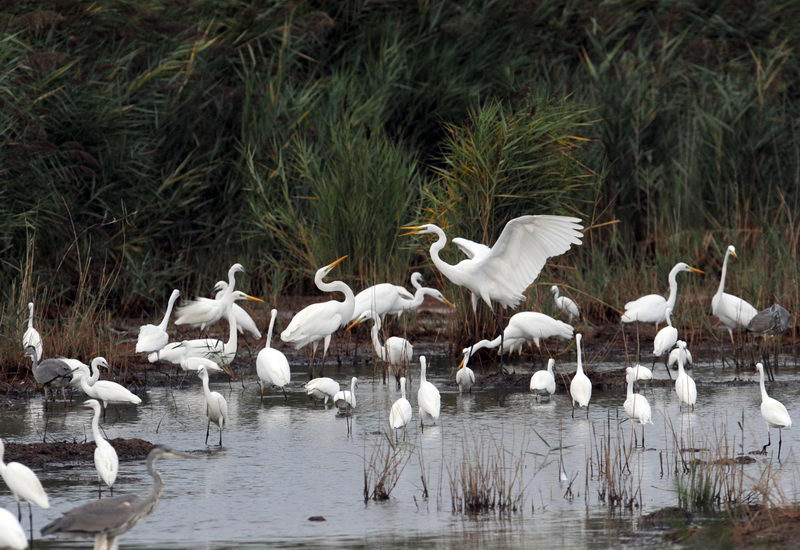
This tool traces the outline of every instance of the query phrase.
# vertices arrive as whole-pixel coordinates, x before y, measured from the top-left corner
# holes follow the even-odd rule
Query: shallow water
[[[558,391],[549,402],[537,403],[533,395],[486,390],[460,396],[451,381],[451,364],[443,358],[432,358],[429,379],[443,392],[441,421],[420,431],[417,422],[407,430],[403,444],[410,456],[389,501],[363,503],[364,464],[378,444],[384,446],[390,406],[400,393],[371,375],[360,377],[352,437],[347,437],[345,419],[309,400],[302,391],[306,369],[295,365],[288,400],[273,391],[260,403],[254,372],[247,378],[244,392],[236,380],[231,389],[225,379],[212,380],[212,388],[227,397],[231,418],[220,449],[215,425],[205,446],[205,419],[201,381],[192,379],[180,389],[148,388],[139,407],[111,406],[105,428],[108,437],[138,437],[194,454],[190,459],[159,462],[167,486],[156,512],[120,539],[120,548],[204,549],[319,546],[476,547],[491,543],[502,547],[541,544],[556,548],[663,546],[657,533],[635,534],[640,514],[677,504],[675,477],[662,470],[666,449],[675,450],[673,429],[683,447],[704,447],[727,433],[727,443],[740,451],[740,422],[744,411],[744,451],[760,449],[768,434],[759,412],[760,396],[757,385],[700,384],[695,412],[680,411],[674,388],[641,388],[654,410],[654,425],[646,427],[646,450],[635,449],[630,458],[631,487],[641,491],[641,509],[614,509],[599,500],[597,478],[586,480],[588,455],[594,455],[595,441],[611,430],[613,439],[631,437],[631,427],[622,408],[624,393],[594,391],[588,421],[582,409],[572,420],[568,396]],[[523,456],[524,504],[518,513],[468,516],[451,512],[450,478],[466,448],[468,455],[479,445],[490,455],[501,446],[509,469]],[[96,497],[96,475],[92,465],[38,471],[51,500],[50,510],[33,510],[37,530],[67,509]],[[781,466],[777,463],[777,436],[769,455],[756,457],[757,463],[743,466],[746,475],[755,479],[769,462],[781,471],[780,485],[788,499],[798,497],[796,450],[800,450],[799,431],[784,430]],[[3,410],[2,437],[15,443],[41,440],[42,399],[38,397]],[[57,407],[48,424],[48,440],[82,440],[90,431],[91,412],[75,402],[63,413]],[[150,481],[142,462],[121,462],[115,494],[149,491]],[[792,411],[800,390],[797,370],[782,368],[769,391]],[[692,374],[699,383],[731,381],[737,374],[733,370],[696,364]],[[36,543],[39,548],[91,547],[90,542],[49,539]],[[326,374],[344,382],[357,371],[347,367],[328,367]],[[415,422],[418,366],[414,368],[410,394]],[[429,499],[422,496],[420,454],[426,471]],[[13,497],[1,487],[0,505],[13,509]],[[574,373],[574,362],[560,362],[557,367]],[[326,522],[308,522],[309,516],[325,516]],[[758,381],[751,373],[739,373],[740,379]],[[565,496],[569,484],[562,477],[572,480],[572,497]],[[621,364],[607,363],[598,368],[620,368]],[[655,376],[667,377],[663,364]],[[529,363],[519,363],[515,368],[530,369]]]

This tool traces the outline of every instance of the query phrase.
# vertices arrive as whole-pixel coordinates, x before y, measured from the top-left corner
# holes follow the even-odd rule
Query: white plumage
[[[259,352],[256,362],[256,368],[262,396],[264,392],[264,386],[275,386],[284,389],[285,396],[285,387],[289,384],[291,375],[288,361],[285,355],[280,351],[271,347],[271,341],[274,325],[277,315],[277,309],[272,309],[265,347]]]
[[[24,351],[28,347],[33,347],[36,352],[36,360],[41,361],[43,354],[43,344],[40,333],[33,327],[34,305],[32,302],[28,302],[29,316],[27,323],[27,328],[22,339],[22,347]]]
[[[625,311],[621,318],[622,322],[662,323],[665,319],[666,313],[666,308],[670,306],[674,311],[677,297],[677,274],[685,271],[704,274],[703,271],[687,265],[686,263],[680,262],[673,267],[668,276],[669,286],[669,294],[667,299],[660,295],[654,294],[644,296],[625,304]]]
[[[206,407],[206,414],[208,419],[206,439],[205,442],[207,445],[210,423],[213,422],[218,426],[220,435],[219,441],[219,445],[222,446],[222,433],[227,422],[228,414],[227,400],[219,393],[209,389],[209,377],[207,372],[203,367],[198,371],[198,375],[202,381]]]
[[[421,426],[424,426],[424,421],[427,419],[432,421],[436,421],[440,415],[441,399],[439,391],[432,383],[427,381],[426,376],[426,360],[425,356],[420,356],[420,386],[418,390],[418,406]]]
[[[99,380],[99,367],[110,368],[106,360],[102,357],[98,357],[92,360],[90,369],[91,375],[88,377],[79,371],[73,373],[73,377],[79,376],[81,388],[88,397],[102,401],[104,407],[107,407],[109,403],[129,403],[137,405],[141,403],[141,399],[121,385],[111,381],[103,380]]]
[[[333,401],[335,405],[340,411],[351,412],[356,408],[356,399],[355,390],[358,382],[356,377],[351,378],[350,390],[339,390],[333,397]]]
[[[678,339],[678,330],[672,326],[670,315],[672,311],[672,307],[667,307],[665,311],[665,318],[668,325],[659,330],[655,337],[653,355],[659,357],[668,352],[676,343]]]
[[[317,400],[324,400],[325,406],[340,390],[340,384],[331,378],[325,377],[321,377],[317,378],[314,378],[304,385],[307,395]]]
[[[16,517],[10,512],[4,508],[0,508],[0,548],[8,548],[12,550],[24,550],[29,547],[26,535],[22,527]]]
[[[728,260],[730,256],[736,257],[736,253],[735,249],[732,245],[727,248],[724,258],[720,281],[717,291],[712,299],[712,312],[728,330],[731,339],[733,342],[733,330],[745,330],[752,319],[758,312],[753,306],[744,300],[736,296],[724,292],[724,288],[727,269]]]
[[[574,406],[587,407],[587,417],[588,415],[588,406],[591,398],[592,390],[592,385],[590,380],[583,371],[581,343],[582,338],[582,334],[576,334],[575,337],[577,353],[577,363],[576,372],[570,383],[570,394],[573,405],[573,416],[574,414]]]
[[[532,376],[530,382],[530,391],[537,393],[537,397],[542,394],[552,395],[556,390],[556,385],[553,368],[555,360],[549,357],[546,370],[537,370]]]
[[[157,351],[167,345],[169,338],[166,332],[173,307],[180,294],[180,290],[174,289],[169,299],[167,309],[163,318],[159,325],[148,324],[140,326],[140,328],[135,349],[136,353],[149,353]]]
[[[394,402],[390,410],[389,421],[391,428],[398,429],[404,427],[412,420],[412,408],[410,403],[406,397],[406,378],[401,376],[400,383],[401,397]]]
[[[564,296],[560,296],[559,288],[554,284],[551,288],[551,292],[554,296],[554,300],[557,308],[559,311],[567,316],[569,322],[573,322],[574,319],[578,319],[580,314],[579,307],[571,298]]]
[[[542,313],[536,312],[520,312],[512,315],[503,333],[502,341],[504,349],[502,353],[510,353],[514,351],[521,352],[522,345],[526,342],[532,342],[539,348],[542,339],[554,337],[566,340],[572,340],[574,330],[572,326]],[[483,348],[491,349],[500,346],[502,337],[498,336],[492,340],[482,340],[471,346],[473,354]],[[466,351],[471,348],[465,348],[461,351]]]
[[[217,295],[220,299],[200,298],[182,304],[177,310],[176,326],[186,324],[204,329],[219,321],[227,312],[230,304],[237,299],[234,295],[235,289],[235,274],[244,271],[244,267],[237,263],[230,267],[228,273],[228,284],[221,294]]]
[[[686,368],[693,363],[693,359],[691,353],[688,348],[681,348],[675,347],[669,354],[668,362],[668,366],[671,368],[677,364],[679,356],[682,356],[685,368]]]
[[[682,358],[679,354],[678,361],[678,375],[675,382],[675,390],[681,403],[688,405],[693,408],[697,399],[697,394],[696,385],[693,379],[685,372]],[[677,344],[679,348],[685,348],[686,344],[682,341],[678,341]]]
[[[234,302],[231,307],[231,313],[236,319],[238,334],[248,334],[254,339],[259,340],[262,336],[255,322],[246,310]],[[215,287],[218,291],[215,296],[215,300],[222,300],[229,285],[224,281],[218,281]]]
[[[407,340],[403,338],[395,336],[387,338],[385,342],[381,343],[379,335],[381,328],[381,321],[377,313],[371,310],[366,310],[354,321],[347,328],[348,330],[356,326],[361,323],[366,319],[370,318],[374,321],[370,332],[373,347],[375,354],[379,359],[387,364],[391,373],[395,376],[399,386],[399,379],[413,359],[413,345]]]
[[[762,363],[757,363],[756,368],[760,376],[761,406],[760,406],[762,417],[770,428],[788,428],[792,426],[792,420],[785,406],[779,401],[768,396],[765,388],[764,369]]]
[[[94,461],[98,477],[102,481],[110,488],[112,487],[115,482],[118,472],[119,463],[117,453],[113,447],[103,436],[99,428],[99,421],[101,410],[100,404],[96,399],[91,399],[84,402],[83,405],[93,410],[92,431],[96,445],[94,456]]]
[[[15,497],[18,503],[22,501],[35,504],[41,508],[46,509],[50,507],[48,498],[38,478],[34,472],[27,467],[17,462],[11,462],[7,464],[3,461],[4,453],[4,442],[0,438],[0,475],[10,491]]]
[[[634,382],[639,381],[647,381],[652,380],[653,376],[651,369],[639,364],[636,364],[632,367],[626,367],[626,382],[630,381]]]
[[[459,389],[459,393],[466,391],[471,392],[471,388],[475,382],[475,376],[474,371],[467,366],[469,361],[470,355],[469,350],[463,354],[461,362],[459,363],[455,379]]]
[[[627,378],[627,390],[626,399],[623,406],[630,419],[641,424],[652,424],[651,408],[649,403],[645,396],[633,392],[633,376]]]

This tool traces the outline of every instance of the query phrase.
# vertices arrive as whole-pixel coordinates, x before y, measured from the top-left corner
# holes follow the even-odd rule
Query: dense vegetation
[[[203,293],[237,260],[248,268],[247,289],[270,298],[309,291],[309,275],[319,266],[345,253],[352,257],[341,269],[356,287],[380,280],[404,281],[413,267],[424,267],[426,239],[398,238],[398,225],[432,220],[452,234],[490,242],[509,218],[522,213],[575,213],[592,226],[581,250],[558,259],[540,280],[564,282],[598,299],[580,296],[594,321],[614,319],[614,309],[637,293],[665,290],[667,269],[680,259],[709,271],[707,279],[686,277],[689,313],[706,314],[724,249],[733,242],[741,252],[728,281],[732,289],[762,308],[776,300],[797,311],[800,174],[799,6],[794,2],[636,0],[603,2],[539,0],[501,2],[480,0],[261,2],[242,0],[133,1],[9,0],[0,3],[0,279],[3,283],[3,333],[16,338],[25,303],[32,295],[59,316],[76,303],[132,315],[164,302],[172,286]]]

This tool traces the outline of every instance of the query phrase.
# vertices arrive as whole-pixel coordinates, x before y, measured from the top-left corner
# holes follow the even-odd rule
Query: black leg
[[[209,435],[210,423],[210,419],[207,424],[207,429],[205,443],[207,445]]]
[[[586,417],[588,420],[589,416],[589,405],[587,402],[586,409]]]
[[[288,395],[287,395],[285,390],[285,386],[283,387],[282,388],[285,399],[285,401],[288,401]]]
[[[671,375],[670,368],[669,370],[668,362],[669,352],[666,353],[664,362],[665,366],[666,371],[667,369],[668,375],[670,380],[672,380]]]
[[[98,477],[98,499],[101,499],[102,486],[102,482]]]
[[[779,428],[779,445],[778,456],[778,460],[780,463],[780,458],[782,443],[782,429]]]
[[[18,521],[20,522],[22,521],[21,516],[21,505],[19,500],[17,500],[18,510]]]
[[[219,433],[219,445],[221,448],[222,444],[222,428],[220,428]]]
[[[29,512],[29,516],[30,538],[30,547],[33,548],[34,534],[33,530],[32,511],[32,507],[30,502],[28,502]]]
[[[766,453],[766,449],[771,445],[771,432],[768,427],[768,443],[762,447],[762,453]]]

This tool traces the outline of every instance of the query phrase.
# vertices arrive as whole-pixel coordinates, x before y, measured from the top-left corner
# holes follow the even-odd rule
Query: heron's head
[[[34,306],[33,302],[29,302],[27,305],[28,309],[29,309],[29,313],[33,314],[32,313],[34,308]]]
[[[683,262],[680,262],[680,263],[676,265],[679,266],[679,271],[683,271],[696,273],[705,275],[705,272],[697,268],[695,268]]]
[[[233,301],[240,300],[246,300],[253,301],[261,303],[264,303],[264,300],[256,297],[251,296],[241,291],[233,291]]]
[[[150,451],[147,458],[154,460],[158,458],[172,458],[176,459],[191,458],[190,455],[182,453],[177,452],[167,446],[157,445]]]
[[[327,265],[318,270],[324,273],[323,277],[332,270],[339,264],[349,257],[346,255],[339,258]]]
[[[214,285],[213,289],[218,292],[223,291],[228,288],[228,283],[225,281],[219,281]]]
[[[727,248],[727,252],[735,258],[737,257],[736,250],[734,246],[733,245],[729,245]]]
[[[428,234],[436,232],[436,226],[433,224],[425,224],[418,226],[401,226],[400,229],[406,231],[399,236],[405,236],[417,234]]]
[[[359,387],[358,386],[358,380],[356,377],[352,377],[351,380],[351,385],[355,388]]]
[[[760,361],[758,364],[757,362],[755,366],[757,373],[761,374],[763,371],[763,365]]]
[[[83,407],[90,408],[96,411],[100,410],[100,404],[97,400],[93,399],[85,400],[82,404]]]
[[[551,293],[556,294],[560,291],[556,285],[552,285],[550,289]]]
[[[579,333],[575,335],[575,340],[579,345],[582,340],[582,334]]]
[[[198,377],[201,379],[208,379],[208,373],[204,365],[200,365],[197,372],[198,372]]]
[[[101,357],[96,357],[92,362],[92,366],[96,368],[102,367],[110,370],[110,366],[105,358]]]
[[[676,343],[677,347],[683,350],[685,350],[687,346],[686,342],[682,340],[678,340]]]
[[[373,312],[371,310],[367,310],[363,312],[354,320],[346,327],[346,331],[348,331],[355,327],[359,325],[368,319],[374,316]]]
[[[437,290],[430,294],[433,298],[445,304],[452,309],[456,309],[456,305],[447,299],[442,293]]]
[[[242,264],[238,263],[236,263],[231,266],[228,273],[230,278],[230,276],[232,276],[237,273],[244,272],[245,272],[245,269]]]

